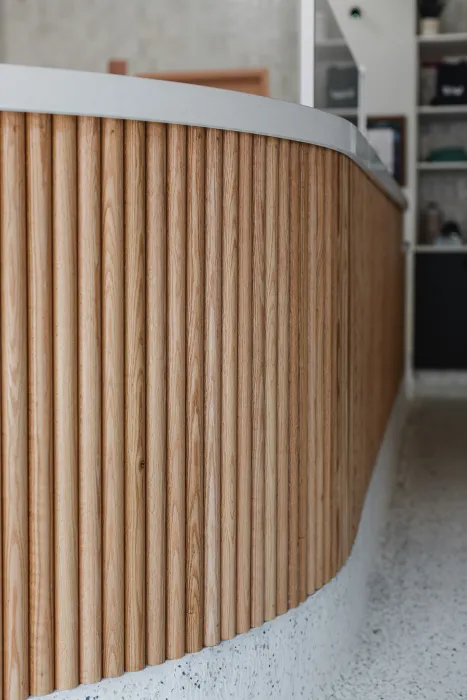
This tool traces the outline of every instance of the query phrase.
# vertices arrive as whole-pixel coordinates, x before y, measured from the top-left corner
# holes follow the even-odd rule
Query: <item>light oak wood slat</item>
[[[308,515],[307,511],[308,491],[307,483],[308,461],[308,306],[308,161],[308,145],[300,144],[300,204],[299,273],[300,277],[299,284],[299,599],[301,603],[307,598],[307,527]]]
[[[166,531],[167,413],[167,382],[166,378],[167,364],[167,128],[164,124],[148,123],[146,128],[147,210],[146,255],[147,259],[146,296],[146,370],[147,376],[146,399],[146,556],[147,626],[147,663],[151,666],[165,661],[166,603]]]
[[[167,323],[168,335],[167,358],[168,365],[167,438],[167,658],[172,659],[181,657],[185,650],[185,510],[186,410],[185,402],[186,380],[186,342],[185,338],[186,318],[186,183],[187,139],[186,126],[168,125],[167,179],[168,199],[167,209],[168,225],[168,237]]]
[[[323,503],[324,524],[323,529],[323,541],[324,559],[323,566],[324,584],[332,578],[331,569],[332,491],[332,387],[334,367],[332,363],[333,359],[333,317],[332,288],[334,215],[333,210],[336,204],[333,197],[333,160],[331,151],[325,149],[324,156],[324,215],[323,219],[324,233],[324,344],[324,393],[323,402],[324,424]]]
[[[54,690],[54,628],[53,529],[53,383],[52,278],[52,154],[51,119],[49,115],[29,114],[27,118],[27,196],[29,209],[28,226],[28,307],[29,431],[29,611],[30,692],[34,695],[44,695]]]
[[[221,529],[220,525],[221,503],[221,366],[222,340],[221,336],[222,290],[222,131],[209,129],[206,136],[205,233],[205,449],[205,474],[204,491],[205,513],[205,559],[204,642],[206,646],[212,646],[219,643],[221,636],[221,600],[220,596],[221,570],[220,558],[221,550]]]
[[[278,346],[277,393],[277,614],[284,614],[288,608],[288,515],[289,459],[289,305],[290,221],[290,142],[286,140],[279,140],[279,193],[278,216]]]
[[[121,675],[125,669],[124,656],[125,641],[124,558],[124,316],[124,197],[123,174],[123,121],[103,118],[102,123],[102,460],[103,570],[103,677],[113,677]]]
[[[299,530],[299,389],[299,287],[300,201],[300,173],[299,144],[292,141],[290,151],[290,292],[289,341],[289,495],[289,510],[288,581],[288,602],[289,608],[297,607],[299,600],[298,544]]]
[[[146,292],[145,288],[146,262],[145,240],[146,234],[146,130],[144,122],[127,121],[124,128],[125,188],[125,666],[127,671],[138,671],[146,666],[146,438],[145,431],[146,419],[145,326]]]
[[[251,627],[260,626],[264,621],[265,550],[264,545],[265,525],[264,521],[265,489],[265,211],[266,167],[266,137],[253,135],[253,218],[252,315],[253,319],[252,382],[252,542]]]
[[[239,156],[238,133],[226,131],[224,135],[223,168],[222,276],[222,421],[221,454],[222,465],[221,480],[221,638],[225,640],[234,637],[236,633],[236,521],[237,437],[237,375],[238,359],[237,355],[238,317],[238,194]]]
[[[21,700],[29,695],[28,558],[28,431],[27,282],[26,180],[25,153],[25,117],[21,114],[5,112],[1,116],[1,248],[2,270],[1,285],[2,413],[2,492],[3,514],[3,585],[4,699]]]
[[[317,379],[316,353],[318,333],[316,318],[318,264],[319,264],[317,247],[318,235],[318,181],[320,177],[318,157],[319,149],[311,146],[308,150],[308,183],[307,249],[306,247],[308,272],[307,289],[307,312],[308,324],[307,347],[307,365],[308,388],[306,421],[307,425],[307,507],[306,511],[307,525],[307,546],[306,591],[309,596],[315,591],[316,583],[316,482],[317,478],[316,467],[316,437],[315,432],[316,416],[315,395]]]
[[[187,339],[188,346],[187,367],[187,559],[186,604],[187,608],[186,631],[186,649],[189,653],[199,651],[203,646],[204,627],[203,618],[204,589],[203,582],[204,546],[203,515],[204,501],[203,497],[204,473],[204,271],[205,149],[205,129],[194,127],[188,130],[187,223]]]
[[[338,469],[341,487],[339,522],[339,567],[343,566],[350,553],[349,492],[350,483],[349,472],[349,343],[349,267],[350,202],[350,161],[344,156],[340,157],[340,206],[338,276],[340,293],[339,300],[338,390],[339,400],[339,447],[338,456],[339,462]]]
[[[324,437],[324,404],[325,400],[324,387],[325,337],[324,333],[325,313],[325,239],[326,235],[325,216],[325,180],[324,176],[325,150],[319,147],[316,152],[317,171],[320,175],[317,179],[317,224],[316,235],[314,239],[315,249],[314,257],[316,270],[314,320],[315,336],[314,345],[316,357],[315,362],[315,381],[313,409],[314,419],[315,451],[315,589],[321,588],[325,582],[324,573]]]
[[[78,582],[79,575],[78,558],[78,387],[77,248],[77,151],[76,118],[58,115],[53,117],[53,292],[54,352],[54,490],[55,604],[55,687],[60,690],[74,688],[79,684]]]
[[[79,442],[79,583],[80,683],[94,683],[102,678],[102,516],[101,501],[102,497],[101,390],[101,183],[100,120],[92,117],[78,117],[78,342]]]
[[[278,377],[277,372],[278,350],[278,230],[279,178],[279,140],[269,136],[266,143],[266,204],[265,227],[265,317],[266,321],[265,336],[265,545],[265,577],[264,612],[265,620],[271,620],[276,617],[277,603],[277,478],[277,411]]]
[[[252,217],[252,171],[252,150],[253,136],[243,133],[239,135],[239,173],[238,272],[238,452],[237,509],[240,516],[237,520],[237,633],[247,632],[251,625],[251,504],[252,408]]]

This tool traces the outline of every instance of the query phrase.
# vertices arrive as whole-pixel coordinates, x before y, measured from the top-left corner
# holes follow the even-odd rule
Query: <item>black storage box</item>
[[[467,103],[467,63],[463,59],[451,62],[446,61],[439,64],[437,76],[437,87],[436,96],[433,101],[433,105],[458,105]]]
[[[356,67],[352,66],[331,66],[327,72],[327,104],[328,108],[340,108],[357,107],[358,103],[358,71]]]

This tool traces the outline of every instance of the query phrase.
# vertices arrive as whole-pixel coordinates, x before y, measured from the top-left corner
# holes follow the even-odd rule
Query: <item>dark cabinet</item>
[[[467,254],[456,252],[451,253],[434,251],[425,253],[417,253],[415,269],[415,370],[467,370]]]

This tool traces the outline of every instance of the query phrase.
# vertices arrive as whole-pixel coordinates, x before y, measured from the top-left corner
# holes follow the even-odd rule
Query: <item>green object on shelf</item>
[[[464,148],[460,147],[448,147],[446,148],[442,148],[431,151],[429,155],[427,160],[430,162],[458,162],[467,161],[467,152]]]

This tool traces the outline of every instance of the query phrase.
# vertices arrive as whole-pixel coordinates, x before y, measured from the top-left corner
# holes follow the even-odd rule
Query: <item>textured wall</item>
[[[130,72],[219,68],[246,66],[267,66],[270,71],[272,96],[293,101],[298,100],[298,0],[118,0],[4,0],[3,42],[3,58],[10,63],[106,72],[107,61],[112,57],[128,59]]]

